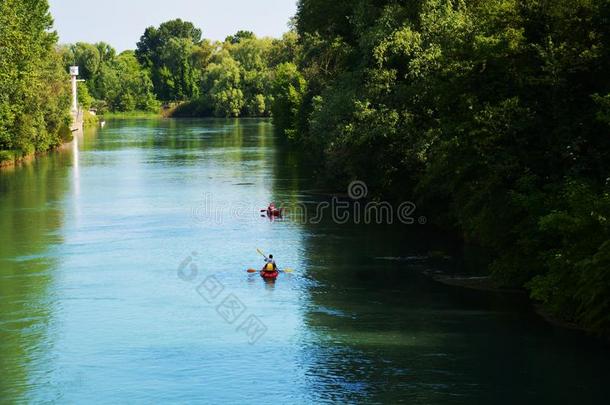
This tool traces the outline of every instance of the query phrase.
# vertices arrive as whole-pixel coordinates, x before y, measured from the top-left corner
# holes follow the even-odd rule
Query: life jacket
[[[269,262],[265,265],[264,270],[270,272],[275,271],[275,267],[273,262]]]

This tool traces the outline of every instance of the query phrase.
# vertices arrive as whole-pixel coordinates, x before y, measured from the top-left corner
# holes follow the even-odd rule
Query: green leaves
[[[102,42],[95,44],[78,43],[69,47],[63,54],[64,69],[75,63],[80,67],[85,79],[84,84],[79,84],[79,101],[85,108],[96,107],[102,113],[107,110],[124,112],[136,110],[147,111],[158,111],[160,106],[155,96],[152,82],[149,73],[139,63],[133,51],[126,51],[117,56],[115,50],[107,44]]]
[[[240,64],[228,55],[217,62],[210,64],[204,73],[203,85],[204,93],[210,98],[212,107],[216,116],[227,117],[235,117],[239,116],[244,105],[244,97],[243,92],[240,87],[241,79]]]
[[[186,58],[187,52],[177,53],[163,57],[172,63],[167,63],[156,73],[161,87],[156,86],[157,94],[175,94],[178,100],[187,100],[174,110],[174,116],[211,115],[225,117],[254,116],[269,116],[274,102],[273,89],[273,76],[275,68],[286,61],[292,61],[299,53],[298,37],[295,32],[287,33],[282,39],[258,38],[251,32],[240,31],[233,36],[228,37],[223,43],[204,41],[193,45],[190,51],[190,63]],[[197,82],[197,88],[190,91],[184,91],[182,85],[187,82],[192,84]],[[169,43],[176,42],[173,38]],[[187,81],[181,79],[187,77]]]
[[[429,0],[407,4],[389,1],[370,2],[362,0],[332,3],[314,0],[300,0],[297,19],[304,59],[299,68],[309,86],[295,117],[281,126],[292,129],[299,122],[297,138],[322,153],[326,176],[337,181],[356,178],[367,180],[371,193],[396,198],[419,197],[419,204],[439,225],[459,231],[469,241],[490,249],[496,257],[490,268],[501,283],[513,286],[528,285],[533,297],[544,301],[549,310],[598,331],[609,331],[610,284],[605,260],[608,248],[608,186],[610,173],[610,144],[607,137],[610,120],[610,54],[609,7],[603,2],[558,0],[549,2],[502,0],[468,2],[460,0]]]
[[[16,150],[12,155],[23,155],[38,151],[45,151],[61,144],[63,129],[69,125],[69,78],[62,66],[59,53],[56,49],[57,35],[51,30],[52,22],[47,1],[23,0],[5,0],[0,2],[0,149]]]
[[[288,136],[290,134],[294,135],[296,127],[296,122],[307,86],[305,79],[293,63],[284,63],[277,66],[273,74],[273,83],[272,87],[273,101],[272,109],[274,122],[278,130]]]
[[[202,71],[196,67],[197,56],[201,54],[202,46],[201,39],[202,31],[189,22],[176,19],[161,24],[158,28],[152,27],[147,28],[137,45],[135,55],[140,63],[150,70],[155,92],[158,98],[164,101],[177,101],[190,99],[198,97],[199,85]]]

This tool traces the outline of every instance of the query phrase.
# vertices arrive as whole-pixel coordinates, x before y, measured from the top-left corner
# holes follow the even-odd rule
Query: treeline
[[[69,77],[63,67],[60,53],[56,50],[57,36],[52,30],[52,22],[47,1],[35,0],[0,0],[0,164],[6,161],[12,161],[35,152],[42,152],[57,146],[71,137],[69,108],[70,100]]]
[[[496,256],[490,271],[502,285],[525,287],[553,314],[598,332],[610,331],[610,0],[567,0],[427,0],[407,3],[389,0],[300,0],[296,20],[302,82],[283,95],[289,98],[291,120],[275,120],[280,129],[315,152],[324,163],[324,173],[339,186],[352,179],[364,179],[379,197],[417,199],[421,209],[442,226],[459,231],[466,240],[488,247]]]
[[[270,116],[275,106],[274,87],[285,71],[291,69],[296,72],[296,66],[292,63],[295,56],[297,41],[296,34],[292,32],[285,34],[282,39],[258,38],[252,33],[247,31],[240,31],[235,35],[229,37],[223,42],[211,43],[206,40],[199,42],[194,51],[196,69],[192,71],[188,69],[178,69],[173,71],[185,71],[191,73],[182,81],[169,83],[185,83],[177,87],[177,91],[165,82],[162,72],[156,75],[159,81],[156,86],[167,100],[179,100],[186,92],[190,102],[182,105],[175,111],[174,116],[205,116],[234,117],[244,116],[251,117]],[[149,47],[145,44],[151,41],[148,30],[138,47],[138,52],[146,64],[150,66],[153,72],[166,70],[167,61],[155,62],[155,57],[148,56]],[[181,66],[189,66],[185,61]]]
[[[155,95],[149,73],[142,69],[133,51],[125,51],[117,56],[116,50],[106,43],[101,42],[96,44],[78,43],[66,46],[62,46],[60,50],[65,70],[70,66],[74,65],[79,66],[79,80],[84,78],[85,82],[80,82],[78,87],[79,103],[85,108],[94,108],[103,113],[107,111],[122,112],[138,110],[143,111],[159,111],[160,104]]]
[[[220,117],[259,116],[270,116],[274,107],[274,90],[286,76],[296,72],[296,66],[292,63],[296,57],[297,39],[296,33],[290,32],[280,39],[258,38],[251,32],[239,31],[222,42],[203,39],[201,30],[189,22],[176,19],[164,23],[157,27],[148,27],[138,42],[136,51],[127,51],[117,55],[115,50],[105,43],[92,44],[80,43],[64,47],[63,52],[65,66],[79,65],[86,84],[81,87],[81,104],[96,108],[100,111],[130,111],[135,110],[158,111],[161,104],[171,109],[172,116],[216,116]]]

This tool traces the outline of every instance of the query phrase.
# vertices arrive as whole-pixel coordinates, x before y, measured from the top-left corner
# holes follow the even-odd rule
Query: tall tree
[[[0,149],[12,149],[23,155],[35,151],[43,151],[58,145],[64,137],[69,136],[69,78],[63,67],[59,52],[56,50],[57,35],[52,29],[52,21],[47,0],[1,0],[0,5]]]
[[[255,34],[251,31],[239,30],[236,34],[229,36],[225,39],[225,42],[228,42],[232,44],[236,44],[246,39],[251,39],[255,38]]]
[[[196,51],[201,41],[202,32],[191,23],[176,19],[161,24],[158,28],[148,27],[138,43],[135,55],[140,63],[150,70],[155,92],[160,99],[165,101],[182,100],[193,97],[197,95],[198,84],[196,72],[192,67],[192,53]]]

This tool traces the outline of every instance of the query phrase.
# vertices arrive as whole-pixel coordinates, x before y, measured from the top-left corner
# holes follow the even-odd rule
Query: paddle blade
[[[261,250],[257,248],[258,249],[256,249],[259,254],[266,258],[266,256]]]
[[[292,269],[289,268],[282,270],[286,273],[292,273],[295,271]]]
[[[248,269],[247,272],[250,273],[257,273],[258,271],[259,270],[252,269]]]

